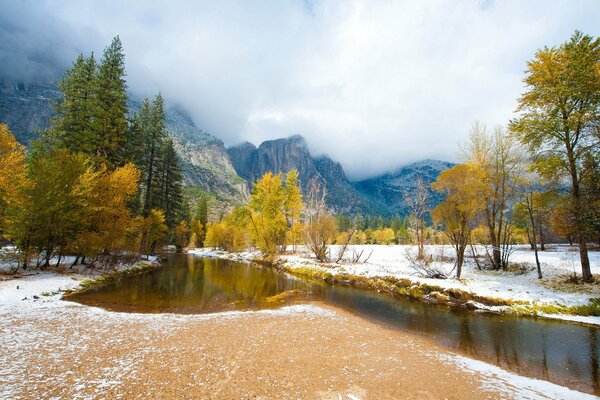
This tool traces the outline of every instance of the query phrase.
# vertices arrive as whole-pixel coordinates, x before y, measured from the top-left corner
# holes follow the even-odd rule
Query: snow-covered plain
[[[517,246],[510,258],[510,262],[520,264],[524,268],[514,271],[499,271],[479,270],[471,257],[466,259],[460,281],[453,278],[453,262],[447,258],[453,257],[453,248],[449,246],[426,246],[426,253],[439,260],[441,255],[446,257],[446,261],[434,261],[433,265],[450,276],[450,279],[431,279],[419,277],[411,266],[407,254],[416,254],[416,246],[394,245],[358,245],[347,247],[346,258],[351,256],[353,252],[363,252],[363,260],[370,255],[367,262],[351,263],[346,260],[339,263],[319,264],[304,247],[299,247],[296,251],[281,255],[282,262],[293,269],[300,268],[311,268],[325,270],[333,274],[341,274],[345,273],[369,277],[384,276],[391,276],[445,288],[456,288],[482,297],[525,302],[533,305],[538,304],[570,306],[587,304],[591,298],[600,298],[600,284],[589,284],[576,286],[560,283],[574,273],[580,274],[579,254],[575,246],[559,245],[548,246],[548,250],[538,253],[544,278],[539,280],[535,268],[535,256],[528,246]],[[260,258],[259,252],[227,253],[210,249],[197,249],[190,251],[199,255],[249,261]],[[556,314],[547,315],[542,316],[591,324],[600,325],[600,317],[576,316]],[[589,256],[593,275],[600,275],[600,252],[590,252]],[[339,250],[341,246],[331,246],[330,251],[333,257]],[[485,250],[479,246],[477,254],[484,254]],[[494,307],[484,307],[493,311],[502,309]]]

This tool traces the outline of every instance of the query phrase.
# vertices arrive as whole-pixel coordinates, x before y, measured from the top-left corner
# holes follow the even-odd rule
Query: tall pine
[[[171,138],[167,138],[164,143],[161,153],[160,168],[160,204],[165,213],[165,222],[169,228],[174,228],[177,223],[182,219],[182,206],[183,202],[182,187],[183,174],[180,166],[180,162]]]
[[[57,146],[65,148],[73,152],[81,152],[87,154],[94,154],[96,141],[95,114],[97,113],[96,76],[96,64],[93,54],[88,58],[80,54],[59,84],[59,88],[63,94],[62,99],[52,104],[57,114],[51,120],[50,128],[47,133],[52,143]]]
[[[97,74],[97,103],[95,119],[96,132],[95,155],[112,167],[123,164],[126,157],[122,150],[128,128],[126,115],[127,111],[127,101],[125,74],[125,59],[121,41],[117,35],[105,50]]]

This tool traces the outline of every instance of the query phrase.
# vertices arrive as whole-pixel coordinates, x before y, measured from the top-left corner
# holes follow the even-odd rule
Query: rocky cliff
[[[348,180],[342,167],[339,163],[326,156],[315,158],[311,156],[305,141],[301,136],[296,135],[288,138],[265,141],[258,148],[247,142],[227,149],[237,173],[247,181],[249,188],[267,172],[280,173],[286,173],[292,169],[298,169],[300,184],[304,193],[308,192],[309,181],[316,178],[325,183],[328,193],[327,200],[328,206],[336,212],[356,214],[354,213],[388,215],[388,210],[357,191]]]

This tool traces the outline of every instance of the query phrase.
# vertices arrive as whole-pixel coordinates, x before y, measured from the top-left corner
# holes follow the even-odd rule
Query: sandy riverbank
[[[299,398],[306,399],[387,399],[580,398],[592,397],[547,382],[520,377],[483,363],[466,359],[440,348],[423,338],[390,330],[337,309],[316,305],[293,306],[271,311],[221,313],[208,315],[134,314],[114,313],[60,300],[60,295],[41,296],[77,285],[82,276],[42,273],[0,283],[0,398],[195,398],[218,399],[244,398],[281,399]]]

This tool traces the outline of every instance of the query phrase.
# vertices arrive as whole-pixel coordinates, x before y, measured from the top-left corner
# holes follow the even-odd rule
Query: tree
[[[428,205],[429,192],[420,175],[416,182],[415,187],[412,193],[406,192],[404,194],[404,198],[411,211],[412,219],[413,223],[412,224],[416,234],[418,250],[418,258],[422,260],[425,256],[424,246],[425,244],[425,232],[426,228],[425,219],[426,215],[429,210]]]
[[[204,194],[200,197],[197,208],[196,217],[202,229],[198,233],[198,239],[200,246],[204,245],[203,243],[206,236],[206,230],[208,222],[208,196]]]
[[[309,190],[307,203],[305,207],[305,219],[304,236],[306,245],[320,262],[327,262],[327,252],[328,246],[335,238],[337,234],[337,228],[335,219],[327,210],[325,201],[327,194],[326,188],[322,187],[318,179],[314,178],[309,184]]]
[[[592,281],[587,245],[588,236],[586,226],[582,182],[590,172],[586,167],[584,162],[587,157],[597,155],[600,150],[600,139],[598,135],[598,125],[600,121],[600,40],[576,31],[568,42],[556,47],[538,50],[533,60],[529,61],[524,81],[528,88],[519,101],[519,117],[511,121],[510,128],[535,157],[534,168],[544,176],[557,178],[567,176],[570,181],[570,199],[580,256],[583,280]]]
[[[161,164],[161,151],[167,138],[167,134],[164,119],[164,101],[159,93],[151,104],[145,99],[140,110],[135,118],[138,131],[141,138],[142,147],[141,156],[137,163],[142,173],[142,177],[140,190],[141,196],[141,213],[143,217],[147,217],[151,209],[157,209],[161,207],[161,190],[160,186]]]
[[[508,134],[502,127],[497,126],[491,133],[484,124],[476,122],[471,129],[470,138],[464,150],[466,158],[470,161],[479,164],[485,173],[485,183],[488,195],[484,197],[485,207],[482,216],[483,222],[488,230],[488,239],[493,251],[490,258],[493,269],[506,269],[508,265],[508,256],[510,252],[512,228],[510,221],[511,209],[516,201],[517,191],[524,171],[525,159],[518,142],[513,135]]]
[[[160,207],[165,211],[165,222],[169,228],[173,228],[182,218],[182,207],[183,203],[182,188],[183,175],[178,155],[175,150],[173,142],[171,138],[167,138],[164,143],[161,153],[159,176],[159,201]]]
[[[282,179],[281,174],[274,175],[268,171],[260,180],[256,182],[253,188],[249,207],[252,212],[250,216],[254,243],[264,254],[271,255],[276,253],[278,249],[285,248],[285,240],[287,224],[286,220],[284,204],[286,199],[286,194],[282,184]]]
[[[164,210],[151,209],[149,212],[147,217],[143,219],[142,230],[142,241],[141,245],[142,253],[148,255],[155,254],[157,247],[158,249],[159,244],[163,242],[167,236],[168,232],[168,228],[165,223]]]
[[[538,198],[540,194],[533,191],[532,187],[528,187],[522,196],[522,200],[517,204],[513,212],[516,221],[521,221],[525,227],[528,238],[535,255],[536,266],[539,280],[543,278],[542,272],[538,254],[538,237],[538,233],[541,233],[540,223],[541,223],[539,215],[540,211],[538,207]]]
[[[23,200],[20,191],[27,181],[26,173],[27,169],[25,161],[26,159],[26,152],[25,147],[18,143],[6,124],[0,124],[0,240],[2,239],[9,224],[9,215],[15,208],[20,207]]]
[[[96,70],[97,66],[93,54],[87,58],[80,54],[67,72],[66,76],[59,82],[59,88],[64,96],[58,101],[53,103],[54,110],[57,114],[50,120],[50,128],[46,133],[55,144],[72,152],[80,152],[90,155],[95,155],[98,141],[97,132],[94,122],[98,106]]]
[[[485,172],[480,166],[474,163],[463,163],[444,171],[439,175],[438,180],[431,186],[437,191],[446,195],[446,199],[430,212],[435,222],[444,225],[444,231],[454,247],[456,254],[456,277],[460,280],[466,247],[470,241],[471,232],[477,226],[477,222],[484,205],[481,200],[485,195]]]
[[[186,220],[182,220],[175,228],[175,246],[179,251],[188,245],[190,241],[191,234],[189,225]]]
[[[250,212],[248,208],[241,206],[233,209],[224,220],[213,223],[209,223],[207,230],[205,242],[206,246],[220,248],[229,251],[240,251],[246,248],[249,242],[247,225],[250,219]]]
[[[91,167],[86,157],[81,154],[72,154],[64,149],[56,149],[44,154],[38,154],[30,160],[28,173],[29,183],[22,188],[22,195],[25,200],[23,206],[16,210],[10,233],[17,239],[17,244],[26,255],[33,251],[44,256],[44,267],[49,266],[51,258],[56,254],[63,255],[67,245],[75,238],[82,228],[80,222],[84,217],[86,210],[87,192],[81,179],[82,176],[90,171]],[[24,263],[29,260],[26,256]]]
[[[129,163],[110,172],[103,164],[96,170],[89,169],[80,176],[78,190],[85,199],[85,204],[78,222],[80,230],[73,240],[66,245],[67,251],[85,260],[85,257],[92,257],[92,264],[100,256],[118,257],[124,252],[137,252],[138,222],[132,218],[128,205],[131,198],[136,194],[140,172],[133,164]]]
[[[301,230],[300,217],[302,209],[302,193],[299,187],[298,176],[298,170],[292,169],[287,173],[284,189],[285,198],[284,203],[284,210],[290,235],[290,240],[295,250],[297,242],[301,234]]]
[[[123,145],[126,137],[128,128],[126,116],[127,112],[127,100],[125,76],[125,57],[120,39],[117,35],[105,50],[97,73],[97,83],[96,98],[97,102],[96,113],[94,117],[95,128],[97,133],[96,156],[112,167],[122,164],[124,160],[128,159],[127,155],[122,154]]]

